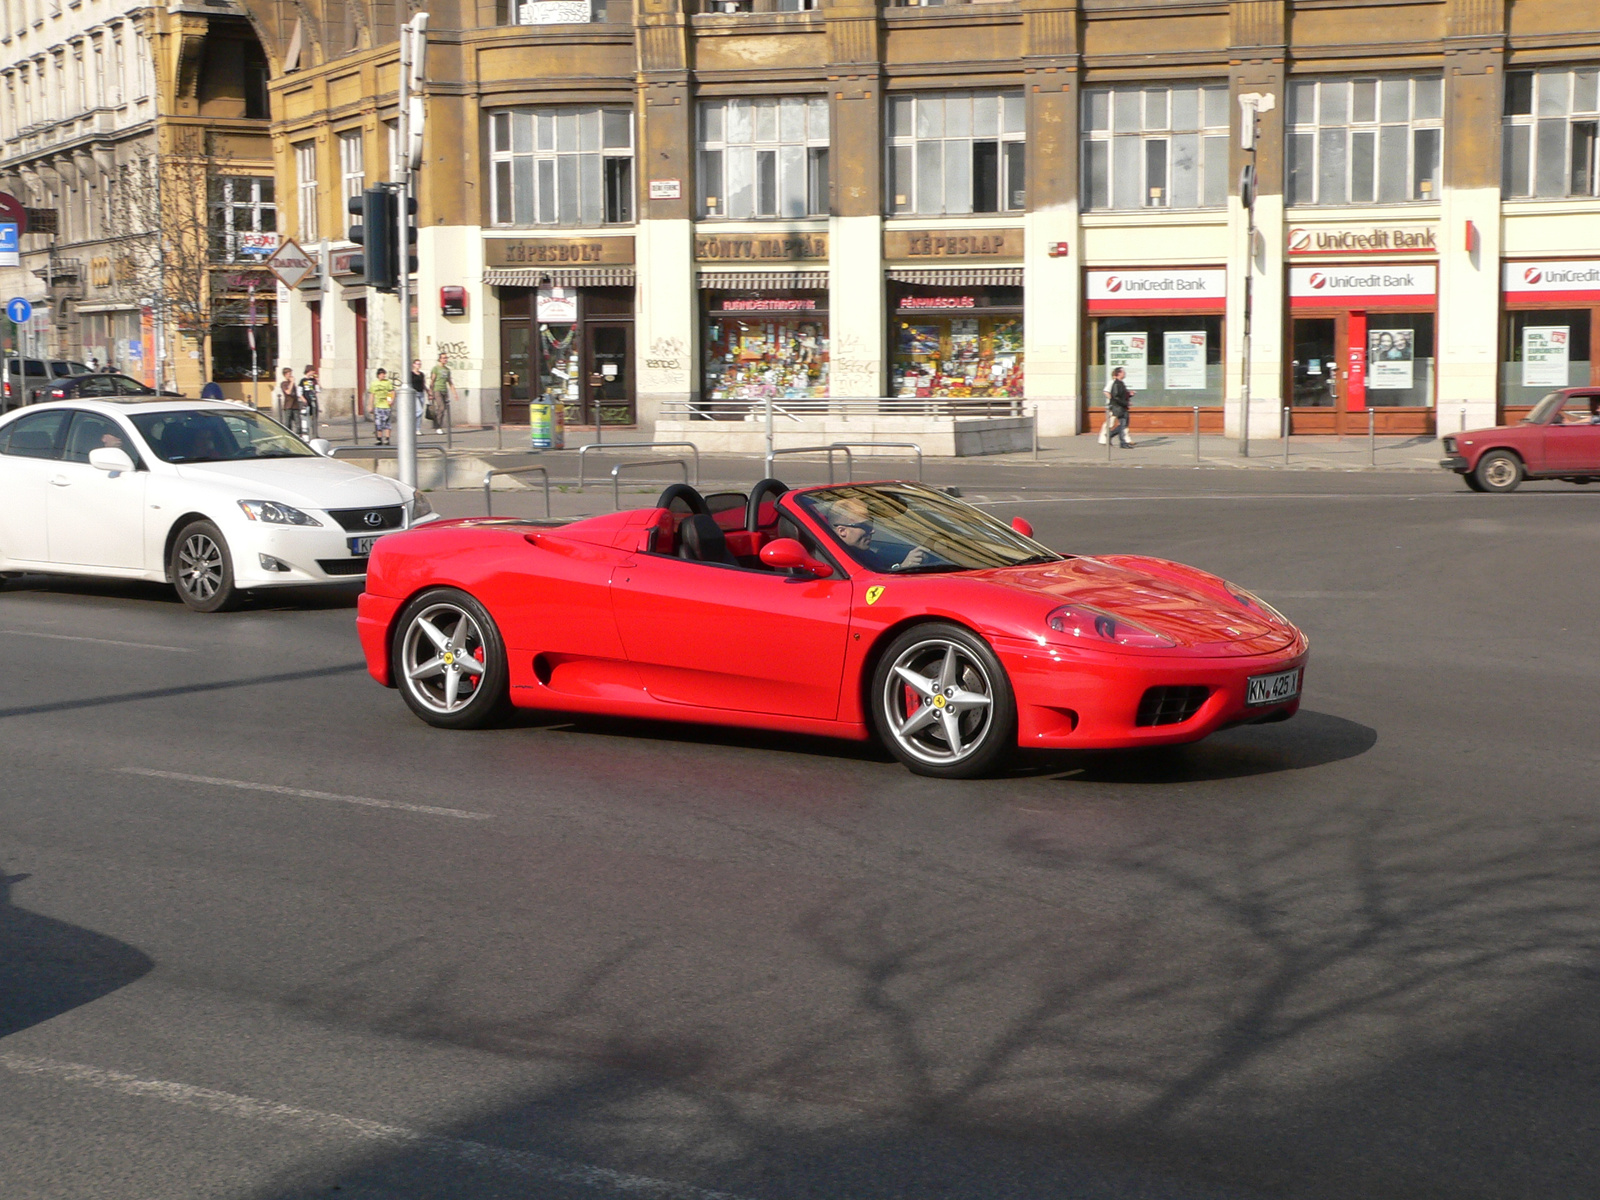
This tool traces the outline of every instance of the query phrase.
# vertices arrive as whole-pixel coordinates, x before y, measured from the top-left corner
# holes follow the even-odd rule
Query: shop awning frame
[[[829,285],[829,272],[825,270],[774,271],[762,272],[728,272],[703,270],[698,272],[697,285],[700,290],[826,290]]]
[[[570,268],[489,268],[484,271],[483,282],[488,285],[535,288],[544,285],[568,287],[634,286],[636,282],[636,269],[630,265],[606,267]]]
[[[937,269],[929,268],[915,268],[889,269],[886,274],[891,282],[946,287],[1022,287],[1024,280],[1023,266],[991,266],[987,267]]]

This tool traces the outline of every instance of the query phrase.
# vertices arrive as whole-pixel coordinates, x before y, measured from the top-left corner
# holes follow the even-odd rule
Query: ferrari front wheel
[[[1016,740],[1016,707],[1010,683],[998,658],[983,640],[959,625],[932,621],[912,628],[897,636],[881,656],[872,683],[872,716],[887,749],[914,773],[942,778],[973,778],[994,770],[1014,748]]]
[[[486,609],[469,594],[453,588],[436,588],[417,597],[406,606],[397,622],[393,648],[393,676],[406,703],[421,720],[438,727],[455,729],[482,728],[502,718],[509,701],[507,656],[499,631]]]

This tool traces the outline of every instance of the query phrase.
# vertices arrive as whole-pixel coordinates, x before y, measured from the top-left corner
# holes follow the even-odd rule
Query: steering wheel
[[[752,532],[760,528],[760,513],[761,505],[768,495],[776,497],[788,491],[788,486],[776,478],[769,477],[758,482],[752,489],[749,495],[746,507],[745,529]]]
[[[701,494],[694,488],[684,483],[674,483],[665,488],[658,498],[655,508],[670,508],[675,501],[682,500],[692,514],[709,515],[707,504]]]

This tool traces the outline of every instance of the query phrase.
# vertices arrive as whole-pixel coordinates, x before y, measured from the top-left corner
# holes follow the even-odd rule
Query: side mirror
[[[1031,539],[1034,535],[1034,530],[1030,522],[1021,516],[1013,517],[1010,523],[1012,529],[1023,536]]]
[[[97,469],[113,474],[133,471],[135,467],[134,462],[125,450],[117,447],[100,447],[90,451],[88,458],[89,464]]]
[[[314,438],[308,443],[311,449],[318,454],[325,457],[332,457],[332,444],[328,439],[322,438]]]
[[[796,539],[780,538],[767,543],[760,552],[762,562],[771,567],[782,570],[798,570],[808,572],[817,578],[827,578],[835,572],[832,566],[811,557]]]

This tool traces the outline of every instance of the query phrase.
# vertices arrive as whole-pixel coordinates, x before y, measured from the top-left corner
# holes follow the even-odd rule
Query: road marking
[[[193,648],[106,639],[86,636],[60,634],[14,629],[0,629],[1,634],[83,642],[114,646],[184,653],[193,653]]]
[[[132,767],[118,768],[120,773],[163,779],[314,799],[334,801],[370,807],[384,808],[472,820],[487,820],[493,816],[489,813],[409,803],[268,784]]]
[[[231,1117],[300,1130],[313,1135],[379,1143],[459,1161],[478,1167],[489,1166],[550,1182],[674,1200],[742,1200],[733,1194],[563,1160],[535,1152],[508,1149],[470,1140],[451,1138],[393,1125],[164,1080],[142,1078],[133,1074],[75,1063],[0,1052],[0,1066],[17,1074],[75,1083],[126,1096],[151,1099]]]

